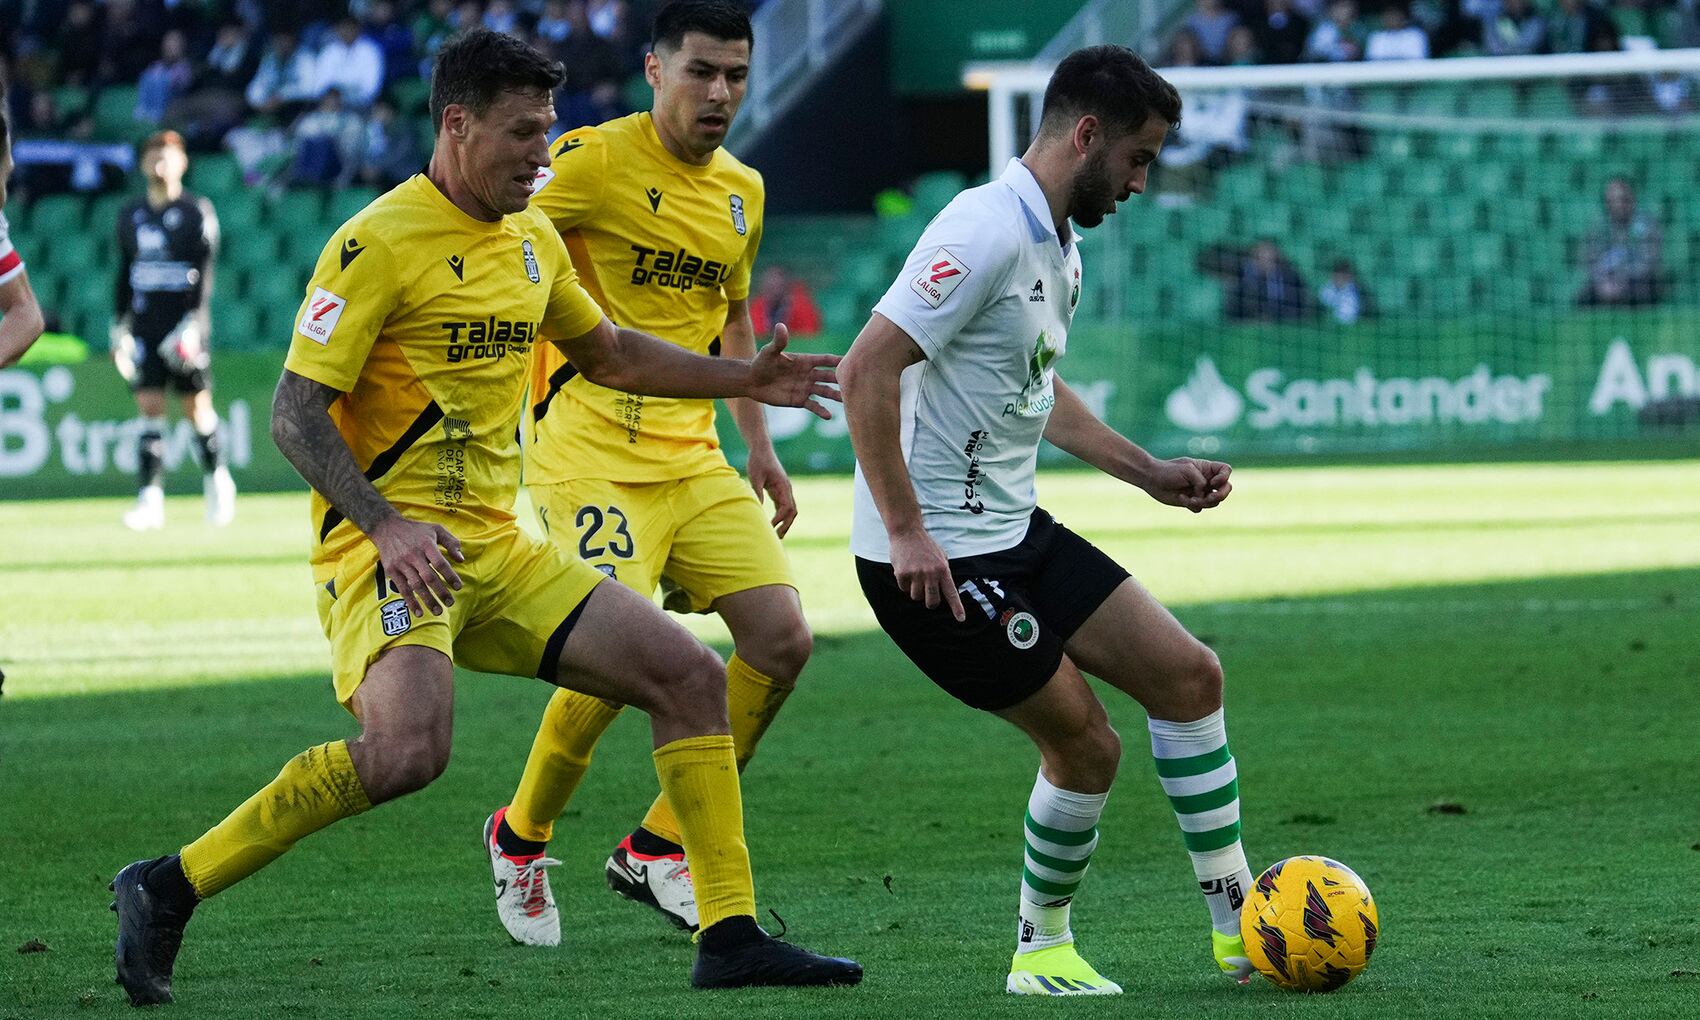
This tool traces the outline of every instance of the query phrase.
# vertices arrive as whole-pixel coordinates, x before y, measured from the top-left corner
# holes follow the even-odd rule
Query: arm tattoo
[[[309,485],[369,536],[377,525],[397,512],[363,474],[349,447],[328,416],[329,406],[341,395],[337,390],[285,370],[274,395],[271,426],[272,440]]]

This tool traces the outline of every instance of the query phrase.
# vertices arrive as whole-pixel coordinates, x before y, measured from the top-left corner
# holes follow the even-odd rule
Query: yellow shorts
[[[551,679],[561,648],[591,591],[605,575],[562,554],[554,545],[536,540],[511,524],[484,538],[463,541],[464,563],[453,564],[464,585],[443,615],[414,618],[388,579],[380,590],[381,567],[375,546],[366,541],[338,562],[335,577],[318,587],[318,609],[322,627],[332,646],[333,679],[337,700],[347,709],[371,665],[389,648],[421,645],[441,651],[457,664],[476,671]]]
[[[720,597],[767,585],[796,586],[780,541],[748,483],[729,465],[683,479],[650,483],[626,483],[587,479],[529,487],[543,528],[562,550],[649,597],[664,579],[671,584],[666,607],[681,612],[705,612]]]

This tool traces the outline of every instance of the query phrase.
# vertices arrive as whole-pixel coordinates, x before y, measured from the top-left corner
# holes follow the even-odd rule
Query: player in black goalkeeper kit
[[[233,519],[235,486],[220,454],[219,421],[209,393],[208,306],[219,237],[218,223],[210,201],[182,189],[188,160],[181,136],[170,130],[152,134],[141,149],[140,168],[147,181],[147,195],[122,207],[117,222],[118,259],[112,349],[119,371],[134,389],[141,425],[138,437],[139,496],[136,505],[124,515],[124,523],[136,532],[160,528],[164,524],[163,477],[166,449],[165,390],[168,384],[180,396],[184,415],[192,424],[203,469],[208,521],[222,527]]]

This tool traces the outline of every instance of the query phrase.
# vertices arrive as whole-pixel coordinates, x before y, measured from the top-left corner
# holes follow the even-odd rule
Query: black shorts
[[[1023,540],[1011,549],[949,561],[967,618],[959,624],[944,603],[931,610],[898,587],[891,564],[856,558],[861,587],[880,625],[907,656],[938,686],[969,706],[993,712],[1008,708],[1036,693],[1058,670],[1067,640],[1130,575],[1109,556],[1056,521],[1044,509],[1035,509]]]
[[[137,335],[135,343],[138,358],[136,374],[132,382],[132,390],[162,390],[168,387],[180,394],[189,395],[208,389],[210,385],[210,369],[198,368],[175,372],[157,348],[164,338],[146,339]]]

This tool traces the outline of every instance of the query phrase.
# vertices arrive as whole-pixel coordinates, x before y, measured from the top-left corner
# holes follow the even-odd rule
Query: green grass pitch
[[[627,715],[610,732],[551,849],[566,933],[558,951],[513,947],[495,921],[478,829],[512,789],[548,691],[535,681],[462,675],[453,764],[433,788],[308,839],[282,861],[203,907],[188,929],[170,1015],[186,1017],[1038,1017],[1694,1017],[1700,1010],[1700,464],[1647,463],[1242,470],[1226,506],[1195,518],[1095,476],[1042,476],[1044,504],[1125,563],[1221,654],[1253,869],[1294,853],[1325,852],[1355,867],[1376,893],[1384,931],[1371,969],[1333,996],[1295,997],[1261,981],[1242,989],[1210,972],[1205,912],[1151,765],[1138,707],[1105,692],[1127,752],[1075,919],[1082,950],[1130,993],[1122,999],[1039,1004],[1003,995],[1021,858],[1020,819],[1037,760],[1013,729],[959,707],[921,678],[870,623],[845,552],[850,487],[843,478],[800,482],[803,517],[788,541],[819,642],[804,681],[745,778],[745,798],[760,904],[783,915],[796,942],[861,958],[868,978],[858,990],[697,994],[688,988],[689,942],[602,886],[602,859],[645,808],[654,786],[643,719]],[[304,559],[309,532],[303,495],[243,496],[237,525],[215,534],[200,525],[198,500],[172,500],[165,532],[133,537],[118,527],[119,501],[1,503],[0,639],[0,1017],[130,1016],[113,978],[107,881],[127,861],[176,849],[265,782],[302,746],[353,734],[353,722],[333,702]],[[711,620],[691,624],[725,650]]]

